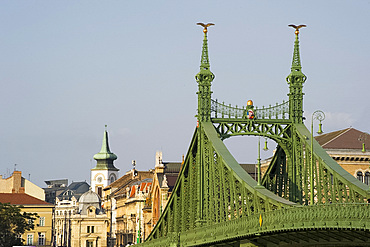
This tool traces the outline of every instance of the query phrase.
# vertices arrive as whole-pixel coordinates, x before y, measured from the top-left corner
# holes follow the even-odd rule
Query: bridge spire
[[[297,26],[292,24],[288,26],[295,28],[295,37],[293,57],[291,69],[291,73],[287,76],[286,81],[288,82],[290,91],[288,95],[289,97],[289,114],[294,123],[303,123],[303,94],[304,96],[303,89],[303,83],[306,81],[307,77],[303,74],[301,70],[302,68],[300,59],[299,44],[299,29],[307,25],[301,25]]]
[[[204,29],[203,28],[204,35],[200,67],[200,71],[195,77],[198,84],[198,113],[197,117],[199,122],[204,122],[202,121],[208,122],[210,121],[211,113],[211,93],[212,95],[211,86],[211,82],[214,80],[215,76],[210,70],[210,66],[208,54],[208,46],[207,37],[208,27],[215,24],[211,23],[205,24],[201,23],[197,23],[197,25],[201,25]]]

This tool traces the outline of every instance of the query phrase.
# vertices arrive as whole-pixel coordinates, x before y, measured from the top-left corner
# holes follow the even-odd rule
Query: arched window
[[[370,176],[370,172],[368,171],[366,171],[365,174],[364,179],[364,183],[368,185],[369,185]]]
[[[112,174],[110,178],[110,183],[113,183],[116,179],[114,175]]]
[[[357,175],[357,179],[362,182],[363,182],[363,175],[362,171],[358,171],[356,175]]]
[[[97,193],[100,197],[101,199],[102,197],[102,187],[99,186],[97,189],[98,189],[98,193]]]

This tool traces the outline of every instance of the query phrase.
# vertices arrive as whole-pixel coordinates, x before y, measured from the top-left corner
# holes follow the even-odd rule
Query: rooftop
[[[13,205],[48,205],[53,206],[53,204],[47,203],[47,202],[34,197],[27,194],[21,193],[0,193],[0,202],[3,203],[9,203]]]
[[[353,128],[348,128],[346,129],[340,130],[320,135],[315,137],[316,141],[325,149],[353,149],[362,150],[362,144],[365,143],[365,147],[370,148],[370,136],[366,133]]]

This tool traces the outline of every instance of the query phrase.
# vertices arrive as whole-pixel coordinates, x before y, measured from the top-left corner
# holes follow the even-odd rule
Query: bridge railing
[[[181,246],[188,246],[206,244],[213,244],[251,237],[265,233],[317,229],[347,229],[370,230],[370,205],[365,203],[361,204],[348,203],[350,204],[325,204],[309,206],[298,206],[287,208],[278,209],[273,211],[263,212],[259,214],[231,220],[208,226],[192,230],[180,235],[180,242],[185,244]]]
[[[240,109],[237,105],[234,108],[231,104],[227,105],[223,102],[221,103],[216,100],[211,99],[211,118],[242,118],[246,116],[246,107],[242,106]],[[275,106],[270,105],[269,107],[265,108],[265,105],[261,108],[256,107],[253,109],[256,119],[289,119],[289,101],[283,101],[283,103],[279,104],[277,102]]]

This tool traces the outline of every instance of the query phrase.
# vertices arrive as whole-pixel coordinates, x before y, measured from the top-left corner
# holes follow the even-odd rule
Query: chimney
[[[21,187],[22,185],[22,175],[21,171],[14,171],[12,176],[13,180],[12,194],[13,193],[19,193],[24,192],[24,187]],[[22,190],[20,189],[22,188]]]

